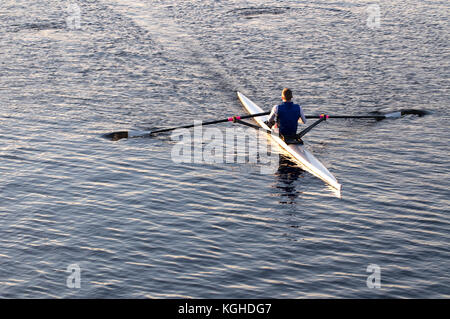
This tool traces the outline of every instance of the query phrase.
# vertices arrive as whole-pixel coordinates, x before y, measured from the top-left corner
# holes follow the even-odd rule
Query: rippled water
[[[80,29],[69,27],[67,1],[1,1],[0,16],[0,298],[156,298],[179,297],[210,298],[293,298],[334,297],[355,298],[402,297],[449,298],[449,155],[448,102],[449,21],[447,1],[381,1],[379,26],[367,21],[372,2],[354,1],[80,1]],[[244,113],[235,93],[241,91],[267,110],[277,102],[282,88],[290,86],[307,113],[353,114],[414,108],[429,113],[423,117],[410,116],[377,122],[364,120],[331,120],[315,128],[305,139],[307,148],[321,160],[344,186],[339,198],[323,182],[282,157],[276,173],[260,174],[257,163],[176,164],[170,156],[175,143],[167,133],[154,138],[129,139],[113,142],[100,137],[104,133],[127,129],[145,130],[192,123],[194,119],[210,120]],[[369,289],[366,283],[370,263],[380,266],[381,288]],[[80,288],[67,288],[68,266],[76,264],[80,270]],[[217,125],[224,132],[231,124]]]

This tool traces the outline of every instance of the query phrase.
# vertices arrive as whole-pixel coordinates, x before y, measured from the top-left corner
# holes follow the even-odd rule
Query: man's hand
[[[274,123],[270,123],[270,122],[266,120],[264,123],[270,128],[273,128],[271,127],[275,124]]]

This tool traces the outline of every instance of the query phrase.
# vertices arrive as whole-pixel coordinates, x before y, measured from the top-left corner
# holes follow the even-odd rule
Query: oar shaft
[[[251,118],[259,116],[262,116],[270,114],[270,112],[264,112],[260,113],[240,116],[235,116],[213,121],[200,123],[202,126],[216,124],[224,122],[232,121],[236,119],[240,120],[241,119]],[[141,137],[153,135],[153,134],[166,132],[178,129],[195,127],[198,124],[191,124],[187,125],[153,131],[143,132],[137,136]],[[127,131],[121,131],[119,132],[114,132],[102,135],[103,137],[114,140],[118,140],[123,138],[138,137],[129,134],[131,133]]]
[[[153,131],[149,134],[154,134],[158,133],[167,132],[173,130],[185,128],[191,128],[196,126],[196,124],[191,124],[189,125],[181,126],[170,128]],[[201,123],[202,126],[216,124],[231,121],[233,121],[233,117],[229,117],[229,118],[206,122]],[[237,116],[234,118],[238,119],[242,119],[251,118],[259,116],[262,116],[270,114],[270,112],[262,112],[264,113],[250,114],[252,115]]]
[[[348,115],[350,116],[342,115],[330,115],[327,117],[331,118],[340,119],[352,119],[350,118],[357,119],[385,119],[386,117],[387,116],[381,115],[371,115],[354,116]],[[320,115],[307,115],[306,118],[310,118],[311,119],[316,118],[320,118]]]
[[[326,118],[327,117],[323,116],[321,118],[303,130],[299,133],[297,134],[297,138],[301,138],[302,137],[306,134],[313,128],[322,122],[326,120]]]

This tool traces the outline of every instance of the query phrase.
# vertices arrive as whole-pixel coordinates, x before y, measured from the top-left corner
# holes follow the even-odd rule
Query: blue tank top
[[[279,133],[284,136],[291,135],[295,135],[297,131],[298,121],[301,115],[300,112],[300,106],[291,102],[284,102],[278,106],[278,121]]]

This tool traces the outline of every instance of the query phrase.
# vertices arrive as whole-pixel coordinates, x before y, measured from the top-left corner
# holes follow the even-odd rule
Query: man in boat
[[[269,116],[269,119],[265,123],[271,128],[276,124],[279,130],[279,133],[283,140],[288,144],[303,143],[300,139],[297,138],[297,126],[300,119],[303,125],[307,122],[301,106],[292,102],[293,95],[291,89],[285,88],[282,92],[282,97],[283,103],[279,105],[274,106]]]

